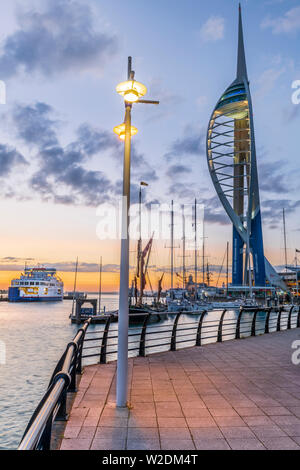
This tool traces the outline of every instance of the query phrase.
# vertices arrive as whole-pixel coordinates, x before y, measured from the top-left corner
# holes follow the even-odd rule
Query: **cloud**
[[[96,206],[112,199],[122,191],[122,184],[118,181],[114,183],[103,171],[98,171],[87,167],[94,156],[112,159],[120,165],[123,160],[123,145],[111,132],[93,127],[89,123],[84,123],[78,127],[75,139],[65,146],[61,144],[58,132],[61,122],[55,118],[55,110],[46,103],[40,102],[26,105],[18,104],[13,108],[10,119],[14,127],[15,137],[36,151],[33,161],[34,172],[30,176],[29,184],[43,201],[69,205],[80,204],[91,206]],[[143,154],[138,151],[136,145],[132,145],[132,186],[133,198],[135,191],[135,180],[145,180],[151,182],[158,179],[156,172],[148,163]],[[14,161],[12,154],[10,161]],[[3,166],[3,171],[7,167]]]
[[[273,67],[272,68],[266,69],[257,80],[259,87],[255,94],[256,97],[262,97],[273,90],[277,81],[280,77],[282,74],[286,72],[286,67],[277,68]]]
[[[37,72],[46,77],[71,71],[80,72],[96,68],[102,70],[103,64],[107,58],[116,52],[117,46],[117,40],[115,36],[105,31],[95,27],[94,14],[90,6],[85,2],[74,0],[43,0],[42,9],[36,10],[33,6],[29,9],[20,11],[17,16],[18,29],[4,40],[0,57],[1,78],[6,79],[12,77],[23,71],[31,74]]]
[[[50,118],[50,114],[53,113],[52,107],[42,102],[38,102],[32,105],[26,105],[16,104],[12,112],[12,117],[16,132],[18,137],[22,139],[25,143],[38,145],[42,147],[46,147],[58,145],[58,141],[55,128],[58,123],[56,120]]]
[[[168,194],[173,197],[175,201],[178,200],[185,203],[190,203],[196,198],[199,205],[203,205],[204,209],[204,216],[205,222],[221,225],[230,225],[231,223],[220,202],[218,197],[214,196],[206,198],[202,198],[199,195],[199,190],[196,185],[189,182],[175,182],[170,185],[168,190]]]
[[[34,265],[38,262],[33,258],[4,257],[0,259],[0,271],[23,271],[25,263],[28,265]],[[43,266],[50,268],[56,268],[58,272],[75,272],[75,262],[71,261],[66,261],[64,262],[49,263],[47,262],[43,263]],[[92,272],[99,273],[99,264],[96,263],[80,262],[78,264],[78,272]],[[101,267],[103,272],[115,273],[119,273],[120,268],[118,264],[105,264]]]
[[[263,221],[268,223],[271,228],[277,228],[279,223],[281,225],[282,217],[282,209],[284,208],[287,215],[292,214],[300,207],[300,200],[296,200],[296,201],[288,199],[268,199],[262,201],[262,215]]]
[[[175,140],[171,145],[169,151],[165,155],[165,157],[168,161],[175,157],[183,157],[185,154],[201,156],[199,155],[205,155],[206,132],[202,129],[192,129],[191,127],[187,127],[184,133],[184,136]]]
[[[224,35],[225,24],[225,20],[223,17],[217,16],[211,16],[202,26],[199,33],[200,37],[203,42],[217,41],[223,39]]]
[[[284,174],[285,166],[284,162],[280,161],[275,161],[273,162],[267,162],[259,164],[259,187],[261,191],[280,193],[285,194],[289,191],[290,187],[285,181],[285,176]]]
[[[0,177],[4,177],[9,175],[12,172],[13,168],[17,167],[19,165],[26,165],[28,164],[23,155],[19,153],[16,149],[7,145],[0,144]]]
[[[266,18],[262,21],[261,26],[263,29],[270,28],[272,29],[272,33],[275,34],[285,33],[289,34],[298,32],[300,28],[300,6],[291,9],[286,12],[283,16],[279,17],[273,19],[269,17]]]
[[[178,176],[182,176],[185,174],[190,174],[192,170],[189,168],[183,165],[178,164],[176,165],[172,165],[167,169],[166,174],[171,178]]]

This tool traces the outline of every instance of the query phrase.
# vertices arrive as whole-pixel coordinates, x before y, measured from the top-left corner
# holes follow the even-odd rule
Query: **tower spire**
[[[238,47],[237,68],[237,81],[242,82],[244,78],[248,81],[246,62],[245,55],[244,43],[243,34],[242,15],[241,12],[241,5],[239,2],[239,22],[238,43]]]

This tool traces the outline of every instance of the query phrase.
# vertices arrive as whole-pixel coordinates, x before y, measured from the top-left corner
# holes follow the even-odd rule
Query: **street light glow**
[[[119,125],[114,127],[113,131],[118,135],[120,139],[124,141],[125,139],[125,123],[123,123]],[[131,127],[131,137],[137,134],[138,130],[136,127],[132,126]]]
[[[128,80],[118,84],[116,88],[117,93],[124,97],[124,100],[131,103],[136,102],[147,93],[147,89],[146,86],[141,83],[134,80]]]

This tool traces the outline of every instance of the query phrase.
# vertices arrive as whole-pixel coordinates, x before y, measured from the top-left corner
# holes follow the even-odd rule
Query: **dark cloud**
[[[209,198],[202,198],[199,195],[199,190],[195,184],[177,182],[172,184],[169,188],[168,194],[174,198],[175,202],[178,201],[186,203],[193,203],[195,198],[197,199],[197,203],[204,206],[204,213],[205,221],[210,223],[222,225],[230,225],[230,221],[221,204],[217,196],[213,196]]]
[[[119,163],[120,169],[123,162],[123,143],[119,141],[113,133],[92,127],[87,123],[82,124],[76,131],[76,139],[67,145],[62,147],[57,133],[61,122],[54,118],[54,110],[47,104],[38,102],[30,105],[16,105],[12,113],[12,119],[16,137],[28,145],[36,149],[35,163],[38,163],[38,169],[31,175],[30,185],[41,197],[43,201],[51,201],[65,205],[80,204],[95,206],[101,203],[108,202],[113,196],[122,194],[122,185],[120,181],[114,184],[104,172],[87,169],[86,166],[93,156],[98,156],[112,159]],[[133,199],[137,197],[138,189],[135,185],[142,180],[150,182],[158,179],[155,171],[148,163],[142,153],[141,154],[133,144],[132,149],[132,189]]]
[[[91,156],[96,154],[101,151],[110,150],[115,151],[115,158],[120,158],[122,154],[122,147],[121,143],[112,132],[96,129],[86,123],[78,127],[77,134],[78,138],[77,145],[86,155]]]
[[[175,157],[181,157],[187,154],[192,155],[200,156],[205,154],[206,133],[203,129],[195,130],[188,128],[182,138],[177,139],[171,144],[170,149],[165,155],[166,160],[170,160]]]
[[[58,123],[56,120],[50,118],[50,115],[53,111],[52,107],[42,102],[38,102],[32,105],[25,105],[17,104],[12,111],[12,117],[18,137],[28,144],[34,144],[43,148],[51,146],[58,145],[58,142],[55,129]]]
[[[209,198],[199,198],[199,204],[203,204],[204,208],[204,213],[205,221],[215,224],[222,225],[229,225],[231,224],[230,220],[223,207],[218,197],[214,196]]]
[[[259,164],[259,186],[261,191],[281,193],[287,193],[289,190],[289,186],[285,180],[285,176],[284,172],[285,168],[284,162],[280,161],[275,161],[273,162],[267,162]]]
[[[269,227],[274,229],[278,228],[278,226],[282,224],[282,211],[284,207],[286,215],[293,214],[300,206],[300,200],[296,200],[296,201],[288,199],[268,199],[262,201],[262,216],[263,222],[268,223]]]
[[[183,165],[177,164],[178,165],[173,165],[169,166],[166,172],[167,176],[168,176],[171,178],[184,175],[191,173],[192,170],[189,168]]]
[[[1,77],[5,79],[16,75],[23,70],[27,73],[37,72],[47,77],[68,71],[83,71],[93,68],[102,70],[105,59],[115,52],[117,47],[117,40],[115,36],[95,27],[94,14],[90,6],[85,2],[74,0],[43,0],[42,8],[38,11],[32,8],[19,12],[17,19],[19,28],[5,39],[0,57],[0,63]]]
[[[0,144],[0,177],[4,177],[9,175],[16,166],[21,165],[26,165],[28,164],[24,157],[14,148],[7,145]]]
[[[197,194],[197,189],[196,191],[195,185],[181,182],[174,182],[169,186],[168,193],[174,200],[182,200],[188,202],[189,202],[195,198]]]

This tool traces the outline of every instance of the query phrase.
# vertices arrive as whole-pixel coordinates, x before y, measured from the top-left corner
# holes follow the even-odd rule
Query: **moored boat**
[[[9,302],[47,301],[63,301],[63,282],[57,275],[56,268],[47,268],[43,266],[38,266],[36,267],[25,267],[24,271],[18,279],[13,279],[9,288],[8,297]]]

